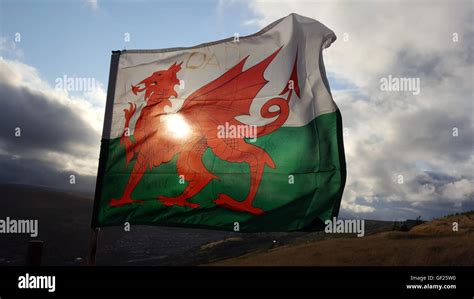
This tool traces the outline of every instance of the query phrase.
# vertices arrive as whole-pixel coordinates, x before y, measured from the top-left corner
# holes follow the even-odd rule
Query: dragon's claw
[[[254,207],[249,203],[244,202],[246,201],[240,202],[238,201],[225,194],[218,194],[218,198],[214,201],[215,204],[231,210],[242,212],[247,212],[256,215],[260,215],[264,213],[262,209]]]
[[[127,123],[135,112],[136,110],[136,104],[129,102],[129,108],[127,109],[123,109],[123,110],[125,114],[125,118]]]

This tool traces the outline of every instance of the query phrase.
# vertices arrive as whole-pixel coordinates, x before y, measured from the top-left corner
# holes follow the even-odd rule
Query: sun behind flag
[[[225,40],[189,48],[121,51],[113,54],[93,219],[93,227],[121,225],[125,222],[138,224],[197,227],[215,229],[248,231],[289,231],[307,229],[332,217],[337,216],[345,180],[345,167],[340,113],[332,99],[322,63],[322,50],[336,40],[333,32],[315,20],[293,14],[275,22],[256,34],[236,40]]]

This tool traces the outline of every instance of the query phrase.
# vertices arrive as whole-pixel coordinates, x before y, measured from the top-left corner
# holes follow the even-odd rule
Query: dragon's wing
[[[192,118],[202,120],[202,117],[196,117],[198,114],[202,116],[205,115],[211,116],[213,123],[222,124],[233,119],[237,116],[242,115],[248,115],[251,104],[256,95],[268,81],[264,77],[264,73],[266,69],[281,49],[281,47],[262,61],[246,70],[242,71],[248,56],[221,76],[192,93],[185,101],[179,112],[187,115]]]

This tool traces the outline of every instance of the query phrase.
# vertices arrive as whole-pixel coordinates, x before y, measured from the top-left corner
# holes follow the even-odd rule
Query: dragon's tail
[[[289,92],[286,100],[281,97],[276,97],[271,99],[264,104],[260,110],[261,116],[264,118],[272,118],[276,116],[278,117],[268,124],[263,126],[257,127],[257,137],[263,136],[273,132],[279,128],[285,123],[289,116],[289,104],[292,98],[293,92],[300,98],[300,90],[298,82],[298,75],[297,67],[298,55],[296,55],[294,64],[293,69],[288,82],[285,87],[279,95],[281,96]],[[270,111],[270,107],[278,106],[278,110],[274,111]]]
[[[271,122],[265,125],[257,127],[257,132],[256,136],[259,137],[269,134],[277,130],[285,123],[289,116],[289,104],[292,98],[293,92],[300,98],[300,90],[298,82],[297,69],[297,55],[296,55],[294,64],[292,72],[290,76],[288,83],[279,95],[282,96],[288,92],[288,96],[286,100],[282,97],[275,97],[266,102],[260,109],[260,113],[263,118],[269,118],[278,117]],[[234,118],[231,123],[235,125],[245,125]],[[270,111],[270,108],[276,106],[279,108],[274,111]]]
[[[263,118],[272,118],[276,116],[278,117],[271,122],[262,126],[258,126],[256,133],[257,137],[260,137],[269,134],[273,132],[279,128],[285,123],[288,118],[289,114],[289,100],[291,97],[291,92],[287,100],[283,99],[285,98],[277,97],[273,98],[266,102],[260,109],[260,113]],[[246,125],[241,122],[235,119],[231,120],[231,124],[236,125]],[[270,107],[278,106],[278,110],[270,111]],[[250,135],[245,137],[251,137]]]
[[[257,135],[258,137],[266,135],[273,132],[279,128],[285,123],[288,118],[289,114],[289,101],[279,97],[275,97],[268,101],[261,107],[260,112],[263,118],[272,118],[276,116],[278,117],[270,123],[263,126],[257,127]],[[274,111],[270,111],[270,107],[278,106],[278,110]]]

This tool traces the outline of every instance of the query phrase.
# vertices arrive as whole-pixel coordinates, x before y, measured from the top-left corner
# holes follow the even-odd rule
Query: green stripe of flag
[[[108,207],[111,198],[119,198],[122,194],[130,174],[134,161],[125,169],[125,151],[118,138],[109,141],[108,156],[98,214],[98,226],[123,225],[126,221],[135,224],[192,227],[226,230],[234,230],[234,224],[238,221],[241,232],[264,231],[288,231],[310,229],[316,219],[323,221],[337,215],[345,180],[345,166],[342,142],[341,115],[338,111],[321,115],[303,127],[282,127],[273,133],[258,138],[254,144],[268,152],[277,166],[274,170],[266,166],[264,174],[253,205],[265,210],[265,214],[257,216],[223,208],[213,203],[219,193],[224,193],[238,200],[243,200],[247,195],[250,185],[250,177],[248,163],[231,163],[218,159],[209,148],[203,156],[203,162],[207,168],[221,180],[212,180],[205,188],[189,201],[201,204],[199,208],[173,206],[167,207],[157,200],[158,195],[175,196],[181,194],[187,183],[181,184],[176,169],[176,159],[147,171],[132,194],[132,198],[144,200],[144,202],[115,208]]]

